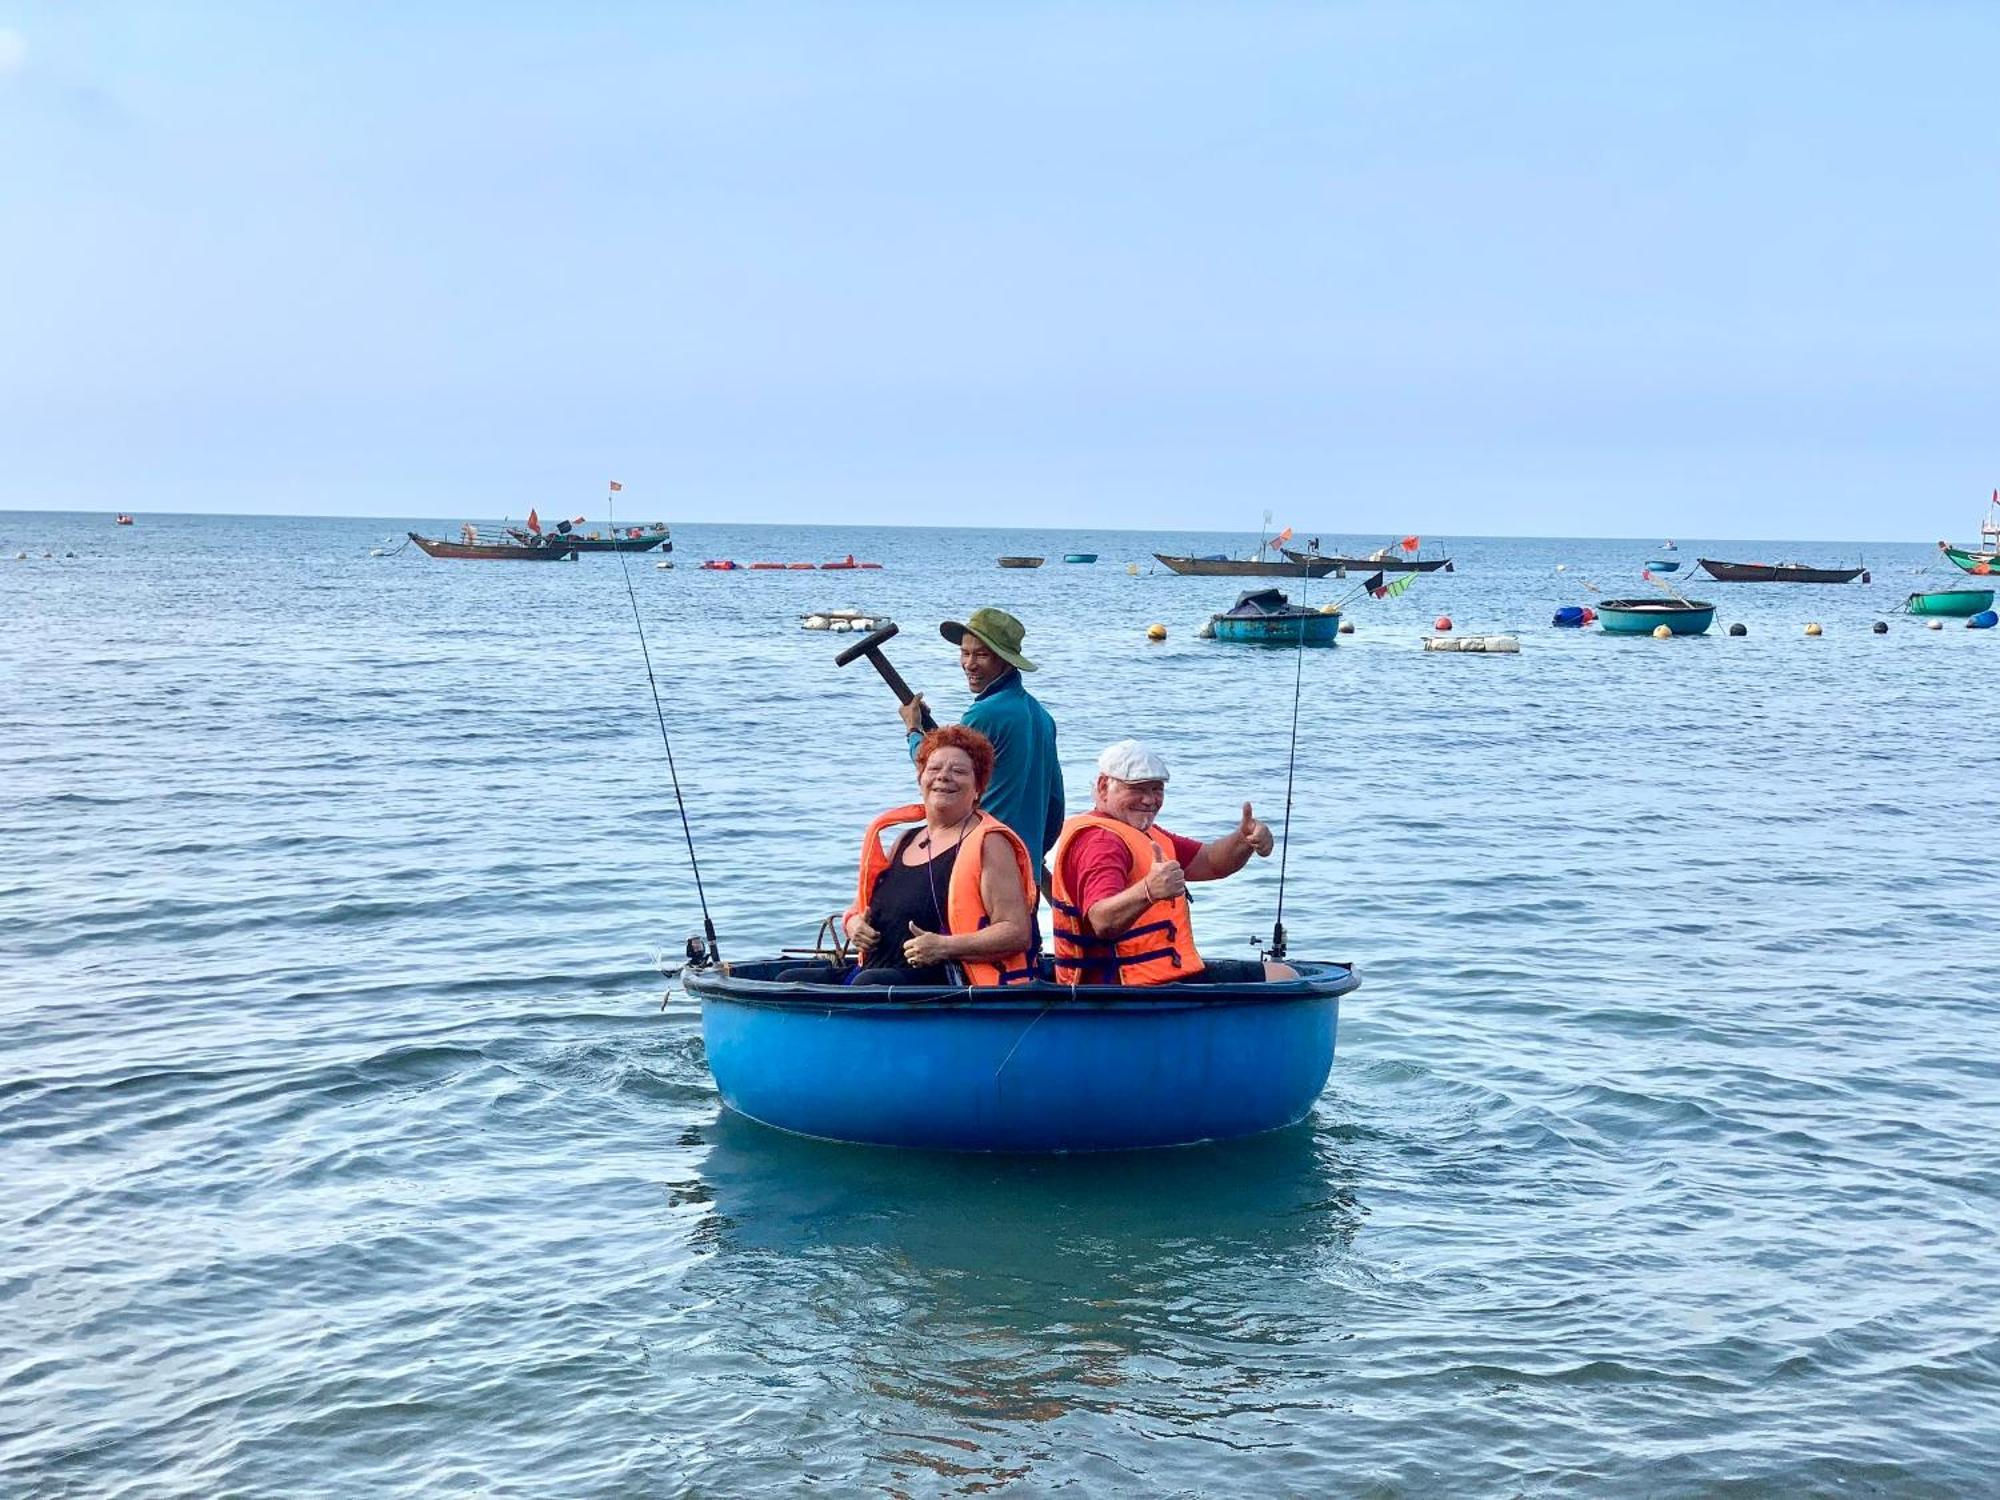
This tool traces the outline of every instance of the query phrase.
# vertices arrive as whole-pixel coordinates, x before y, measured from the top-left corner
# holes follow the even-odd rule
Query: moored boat
[[[1341,614],[1337,611],[1326,612],[1291,603],[1286,595],[1275,588],[1245,592],[1230,610],[1212,616],[1200,633],[1203,637],[1238,643],[1284,645],[1337,645]]]
[[[1937,544],[1945,559],[1965,572],[1983,576],[2000,573],[2000,489],[1996,489],[1991,497],[1988,513],[1980,528],[1981,542],[1978,548],[1956,548],[1943,540]]]
[[[1239,559],[1220,555],[1199,557],[1154,553],[1156,559],[1177,574],[1201,576],[1270,577],[1322,577],[1335,571],[1338,565],[1333,559],[1298,561],[1252,557]]]
[[[1680,567],[1680,561],[1676,559],[1648,559],[1645,565],[1648,570],[1660,572],[1676,572]]]
[[[1909,595],[1904,608],[1908,614],[1921,616],[1970,617],[1992,606],[1996,592],[1991,589],[1951,589],[1915,592]]]
[[[1713,622],[1715,608],[1712,603],[1691,600],[1638,598],[1605,600],[1595,606],[1599,626],[1607,633],[1649,635],[1663,623],[1675,635],[1702,635]]]
[[[1386,548],[1364,557],[1320,553],[1284,548],[1284,557],[1296,562],[1323,561],[1341,570],[1377,570],[1389,572],[1416,572],[1455,571],[1454,563],[1449,557],[1419,558],[1407,555],[1397,555],[1395,549]]]
[[[1029,569],[1041,567],[1046,559],[1039,556],[1005,555],[998,558],[998,565],[1003,568],[1016,569]]]
[[[1098,553],[1069,553],[1064,556],[1063,561],[1067,564],[1094,564],[1098,559]]]
[[[529,545],[512,539],[498,540],[481,537],[469,523],[465,528],[466,537],[457,542],[425,537],[413,531],[406,534],[426,554],[438,558],[466,560],[547,561],[574,560],[575,550],[566,538],[549,537],[537,544]]]
[[[572,531],[571,539],[578,552],[643,552],[658,548],[666,552],[674,551],[669,527],[663,523],[655,522],[640,526],[615,527],[606,533]]]
[[[1794,563],[1769,564],[1728,562],[1703,557],[1698,559],[1699,565],[1718,581],[1739,582],[1847,583],[1859,578],[1864,583],[1872,581],[1864,567],[1842,568],[1823,568]]]
[[[797,959],[687,968],[683,985],[701,1004],[707,1060],[724,1103],[738,1114],[796,1134],[864,1144],[978,1152],[1084,1152],[1173,1146],[1256,1134],[1299,1122],[1320,1094],[1333,1064],[1340,998],[1360,983],[1351,965],[1293,961],[1300,978],[1266,983],[1075,987],[1046,981],[987,989],[912,986],[862,989],[778,981]]]

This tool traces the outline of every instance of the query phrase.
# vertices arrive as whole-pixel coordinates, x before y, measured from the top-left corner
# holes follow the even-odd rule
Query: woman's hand
[[[851,945],[857,949],[867,951],[877,948],[880,942],[880,935],[868,921],[865,913],[858,913],[850,921],[847,926],[846,936]]]
[[[911,935],[903,944],[903,954],[906,961],[912,968],[921,968],[944,964],[951,957],[947,945],[947,939],[944,935],[924,931],[912,921],[908,924]]]

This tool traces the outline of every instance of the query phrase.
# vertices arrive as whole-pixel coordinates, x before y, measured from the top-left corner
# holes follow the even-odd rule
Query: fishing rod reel
[[[1281,920],[1275,921],[1268,946],[1264,945],[1260,939],[1253,937],[1248,940],[1252,946],[1258,947],[1261,958],[1265,960],[1282,960],[1286,958],[1287,951],[1286,940],[1286,930]]]

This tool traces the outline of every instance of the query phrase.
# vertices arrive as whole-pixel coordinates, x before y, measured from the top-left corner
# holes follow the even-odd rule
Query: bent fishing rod
[[[677,808],[683,832],[702,916],[703,937],[688,939],[687,958],[699,967],[720,962],[719,943],[708,907],[676,765],[635,589],[632,584],[625,549],[616,546],[615,499],[610,498],[620,486],[613,480],[607,499],[607,524],[611,530],[634,620],[659,729],[665,750]]]

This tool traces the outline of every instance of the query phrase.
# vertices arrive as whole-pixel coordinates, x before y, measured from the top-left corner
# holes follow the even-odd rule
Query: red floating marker
[[[1453,623],[1449,616],[1440,615],[1435,621],[1434,628],[1440,632],[1449,632],[1453,627]]]

